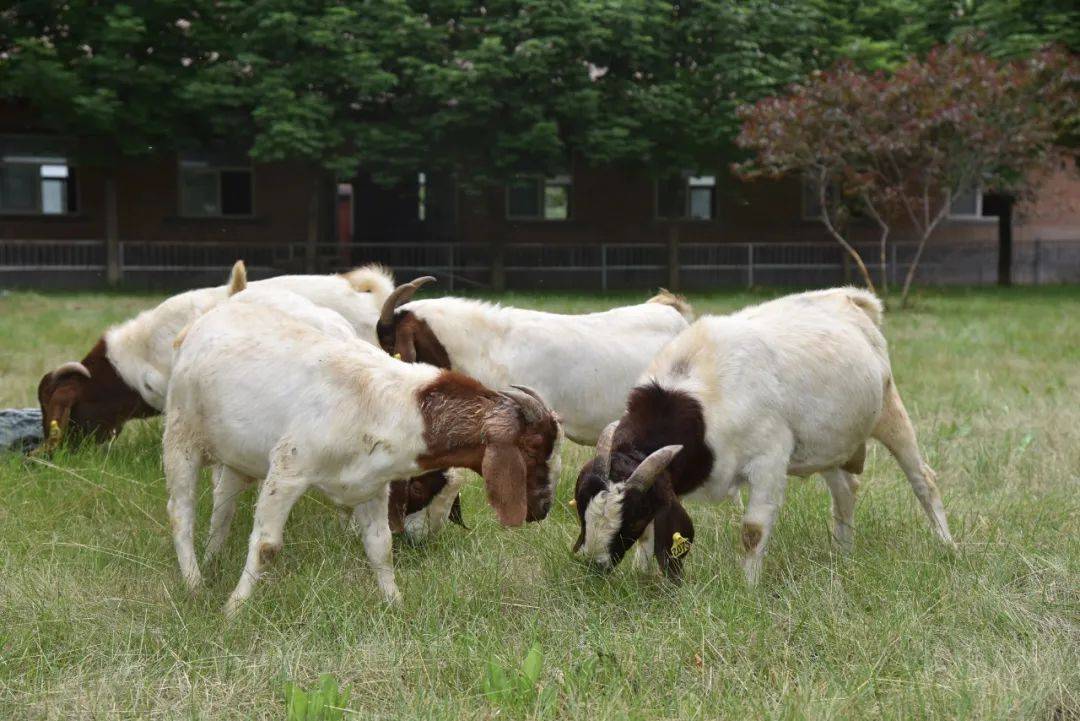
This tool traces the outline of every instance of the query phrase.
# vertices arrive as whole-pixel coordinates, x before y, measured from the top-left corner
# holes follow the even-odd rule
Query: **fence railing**
[[[857,280],[853,265],[836,243],[743,242],[739,243],[508,243],[499,245],[451,242],[419,242],[332,244],[242,244],[223,242],[153,242],[121,241],[118,250],[119,271],[124,279],[153,278],[172,283],[199,282],[228,269],[237,258],[242,258],[255,276],[292,272],[332,272],[375,261],[394,269],[400,280],[422,274],[439,275],[448,291],[458,287],[629,289],[669,285],[689,290],[723,286],[785,285],[815,286]],[[105,243],[95,240],[0,240],[0,271],[6,279],[30,272],[102,274],[108,263]],[[919,283],[994,283],[997,271],[997,243],[951,243],[943,239],[928,245],[918,273]],[[1016,243],[1014,247],[1013,272],[1015,283],[1080,282],[1080,239]],[[914,243],[901,242],[890,244],[887,273],[892,284],[902,281],[917,249]],[[877,246],[858,247],[876,282],[881,278]]]

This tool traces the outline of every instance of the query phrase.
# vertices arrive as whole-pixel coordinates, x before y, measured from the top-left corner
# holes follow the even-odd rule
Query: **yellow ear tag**
[[[57,420],[51,420],[49,426],[49,441],[59,441],[61,437],[61,430]]]
[[[392,357],[397,360],[401,360],[402,358],[400,353],[394,353]]]
[[[576,499],[572,499],[568,501],[568,506],[572,507],[576,507],[577,506]]]
[[[681,533],[675,532],[672,537],[672,543],[670,552],[673,557],[679,558],[686,554],[690,550],[691,542],[688,538],[684,537]]]

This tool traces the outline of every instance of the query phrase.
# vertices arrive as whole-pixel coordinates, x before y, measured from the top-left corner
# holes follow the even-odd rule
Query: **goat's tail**
[[[228,284],[228,297],[234,295],[247,288],[247,276],[245,264],[243,260],[237,260],[232,267]]]
[[[354,269],[342,274],[356,292],[370,293],[376,307],[380,309],[394,289],[395,283],[392,271],[383,265],[376,263],[372,263]]]
[[[647,302],[670,306],[678,311],[688,323],[692,323],[696,317],[692,306],[685,297],[675,294],[664,288],[660,288],[658,294],[648,300]]]
[[[851,287],[842,289],[847,298],[857,307],[870,318],[874,325],[880,328],[882,324],[884,308],[881,300],[873,293],[864,289]]]

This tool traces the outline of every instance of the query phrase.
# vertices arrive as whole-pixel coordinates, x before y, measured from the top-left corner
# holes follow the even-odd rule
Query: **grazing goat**
[[[425,279],[398,286],[385,302],[377,326],[379,341],[386,352],[399,355],[405,361],[418,361],[462,372],[493,388],[520,382],[536,389],[559,415],[567,436],[578,443],[593,445],[604,427],[621,413],[625,396],[656,353],[668,342],[687,328],[691,309],[685,301],[665,291],[645,303],[592,314],[568,315],[505,307],[463,298],[444,298],[407,302]]]
[[[318,488],[336,505],[352,507],[381,591],[390,602],[400,599],[392,568],[388,504],[390,480],[450,466],[470,468],[484,476],[488,498],[503,525],[513,526],[547,516],[559,470],[559,427],[556,418],[535,392],[524,387],[497,392],[464,375],[423,364],[402,363],[356,337],[338,316],[294,293],[239,295],[194,321],[178,351],[168,393],[163,451],[174,543],[184,578],[192,591],[202,583],[193,548],[194,492],[200,467],[208,462],[218,463],[240,478],[262,478],[245,567],[225,610],[234,613],[248,596],[264,567],[281,550],[283,528],[292,506],[308,488]]]
[[[128,420],[156,415],[163,409],[174,356],[174,340],[183,328],[200,315],[248,285],[242,260],[234,264],[228,285],[181,293],[123,323],[108,329],[81,362],[67,362],[42,377],[38,389],[46,451],[65,437],[89,437],[102,442],[118,433]],[[341,275],[319,276],[283,276],[250,283],[251,287],[262,287],[291,290],[344,315],[361,338],[375,343],[375,324],[380,308],[393,289],[393,277],[382,266],[366,266]]]
[[[749,584],[759,580],[763,555],[784,495],[788,474],[803,476],[821,472],[833,497],[834,538],[845,551],[852,546],[855,495],[869,437],[881,441],[898,461],[940,540],[953,545],[934,473],[921,457],[913,429],[893,379],[885,340],[879,329],[883,307],[874,295],[860,290],[843,288],[788,296],[728,316],[702,318],[660,352],[628,398],[625,414],[602,433],[595,458],[581,468],[574,496],[582,529],[573,550],[604,569],[613,569],[633,543],[638,542],[635,565],[644,571],[652,552],[665,576],[679,580],[683,555],[694,539],[693,525],[679,499],[722,500],[737,483],[750,486],[742,524],[743,566]]]

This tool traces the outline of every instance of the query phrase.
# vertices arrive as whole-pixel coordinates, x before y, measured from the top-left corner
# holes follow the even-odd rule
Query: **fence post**
[[[607,256],[607,243],[601,243],[601,285],[602,291],[606,293],[608,289],[608,279]]]
[[[115,171],[110,171],[105,183],[105,224],[106,246],[106,281],[111,286],[115,286],[122,280],[123,271],[118,234],[118,209],[116,192]]]
[[[668,289],[677,293],[680,289],[679,236],[679,226],[674,223],[669,226],[668,243]]]
[[[755,283],[754,260],[754,243],[747,243],[747,288],[752,289]]]

